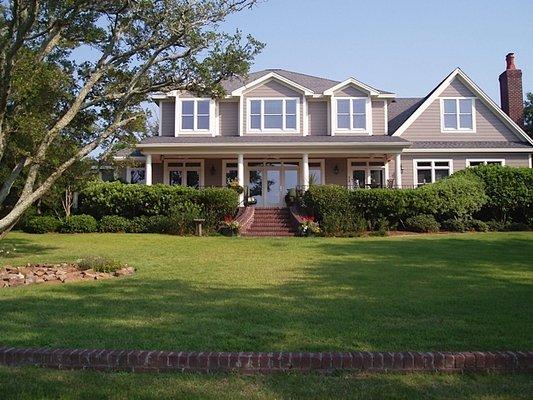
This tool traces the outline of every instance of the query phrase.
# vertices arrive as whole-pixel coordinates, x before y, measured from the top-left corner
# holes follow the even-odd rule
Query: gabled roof
[[[354,86],[363,91],[366,92],[372,96],[394,98],[394,94],[390,92],[384,92],[370,86],[359,81],[352,77],[351,77],[341,82],[324,91],[324,95],[333,95],[335,91],[347,86]]]
[[[425,98],[415,97],[417,98],[397,98],[388,104],[388,133],[391,134],[395,132],[406,120],[417,108],[421,105]]]
[[[413,106],[413,110],[394,132],[391,136],[400,136],[410,126],[415,122],[418,118],[440,95],[450,84],[453,80],[457,78],[481,100],[493,112],[497,115],[508,128],[520,138],[533,145],[533,140],[487,95],[459,68],[456,68],[436,87],[429,93],[417,107]]]
[[[272,80],[276,80],[287,86],[294,88],[300,91],[306,95],[310,95],[314,94],[314,91],[296,82],[277,73],[277,72],[272,71],[254,80],[243,85],[229,93],[233,96],[241,95],[245,91],[263,83]]]

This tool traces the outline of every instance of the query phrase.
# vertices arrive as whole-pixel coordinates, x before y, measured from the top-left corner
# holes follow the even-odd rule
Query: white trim
[[[179,133],[180,119],[180,109],[179,111],[180,104],[178,98],[179,100],[179,92],[176,92],[175,99],[175,110],[174,129],[175,131],[173,136],[178,137]]]
[[[439,148],[435,149],[427,148],[420,149],[412,148],[403,149],[405,153],[503,153],[501,152],[510,153],[533,153],[533,148],[529,149],[519,148],[445,148]]]
[[[229,170],[228,164],[235,164],[236,166],[235,168],[237,172],[237,180],[238,178],[238,160],[232,159],[223,159],[222,162],[221,183],[221,187],[226,187],[227,184],[226,179],[226,175],[228,168]]]
[[[395,156],[395,181],[396,179],[395,186],[397,188],[401,188],[402,186],[402,165],[401,167],[402,162],[401,157],[401,153],[397,153]]]
[[[503,166],[505,166],[505,159],[499,159],[481,158],[467,158],[466,161],[466,167],[470,167],[470,163],[473,162],[483,162],[484,166],[485,165],[490,162],[491,163],[499,162]]]
[[[300,132],[300,98],[296,97],[250,97],[246,99],[247,103],[246,122],[246,129],[247,133],[269,134],[290,133],[296,133]],[[265,101],[270,101],[272,100],[282,101],[282,121],[283,127],[280,129],[267,129],[263,128],[265,124]],[[251,129],[251,101],[261,101],[261,129]],[[286,102],[291,100],[295,101],[296,105],[295,115],[296,123],[296,128],[286,128]]]
[[[178,128],[175,132],[175,136],[178,136],[178,134],[210,134],[211,136],[215,136],[216,130],[215,103],[214,99],[208,98],[194,98],[176,98],[176,116],[178,125],[177,128]],[[198,111],[198,103],[201,101],[209,101],[209,129],[197,129]],[[189,101],[194,102],[193,111],[193,129],[184,129],[182,126],[182,103]]]
[[[333,111],[331,117],[333,129],[334,134],[340,134],[344,133],[351,134],[365,134],[372,135],[372,103],[370,97],[332,97]],[[365,129],[359,129],[353,128],[353,119],[354,115],[353,106],[353,100],[365,100]],[[337,102],[340,100],[348,100],[350,105],[349,117],[350,121],[350,128],[338,128],[338,111]]]
[[[529,154],[529,168],[533,168],[533,159],[532,154]]]
[[[448,170],[449,174],[447,175],[449,176],[453,174],[453,159],[413,159],[413,185],[416,187],[423,184],[418,184],[418,177],[417,173],[419,169],[424,170],[431,169],[431,182],[426,182],[426,184],[432,183],[436,183],[435,176],[435,170]],[[424,167],[418,168],[417,165],[418,162],[430,162],[432,166],[428,167]],[[448,167],[436,167],[434,162],[448,162]]]
[[[152,185],[153,178],[152,163],[152,157],[151,153],[146,155],[145,166],[145,183],[148,187]]]
[[[314,164],[318,163],[320,164],[321,176],[321,182],[317,184],[322,185],[326,184],[325,183],[325,159],[311,159],[310,157],[309,162],[309,164]],[[312,167],[310,165],[309,169],[310,171]]]
[[[302,135],[305,136],[309,135],[309,111],[307,98],[304,95],[302,98],[302,110],[303,126]]]
[[[372,142],[304,142],[300,143],[296,142],[275,142],[247,143],[229,142],[227,143],[157,143],[137,144],[136,147],[141,149],[148,148],[175,148],[222,147],[251,147],[259,149],[266,147],[285,147],[289,148],[300,147],[328,147],[359,148],[366,148],[374,146],[370,151],[379,151],[385,153],[388,148],[404,148],[410,145],[407,143],[394,143]],[[521,150],[519,151],[527,153],[527,151]],[[450,152],[450,148],[445,151]],[[533,147],[531,151],[533,153]],[[480,151],[478,148],[476,151]]]
[[[304,188],[304,190],[307,190],[309,186],[309,157],[307,153],[303,153],[305,154],[302,154],[301,167],[301,184]]]
[[[384,131],[385,135],[388,135],[388,101],[386,100],[384,100]]]
[[[163,183],[169,185],[169,172],[173,170],[181,170],[183,174],[182,177],[182,186],[186,186],[186,170],[199,170],[199,185],[200,187],[204,186],[204,169],[205,165],[204,163],[204,159],[190,159],[178,158],[174,159],[165,159],[163,162]],[[200,167],[187,167],[184,163],[200,163]],[[169,167],[168,164],[171,163],[183,163],[183,167]]]
[[[278,74],[274,72],[271,72],[243,86],[232,91],[231,94],[233,96],[239,96],[250,89],[254,88],[254,87],[267,82],[273,79],[277,80],[284,84],[297,89],[306,95],[313,95],[314,93],[313,91],[301,85]]]
[[[239,136],[243,136],[244,126],[244,96],[240,94],[239,99],[239,112],[238,119],[239,125],[238,130]]]
[[[162,136],[163,117],[162,106],[162,101],[158,101],[159,108],[158,113],[159,124],[158,131],[158,136]]]
[[[476,133],[476,114],[475,97],[439,97],[440,109],[440,119],[441,133]],[[471,116],[472,114],[472,128],[460,128],[460,111],[459,100],[472,100]],[[446,128],[444,121],[444,100],[454,100],[456,107],[456,120],[457,128]]]
[[[486,95],[461,69],[457,68],[448,75],[448,76],[418,108],[396,131],[392,136],[400,136],[423,113],[442,93],[456,77],[460,78],[463,84],[465,84],[478,98],[484,102],[487,107],[501,119],[509,129],[510,129],[519,137],[533,145],[533,140],[506,114],[501,109],[488,95]]]
[[[380,98],[395,98],[395,94],[391,93],[383,93],[372,87],[359,81],[352,77],[349,78],[328,89],[323,92],[324,95],[334,95],[334,91],[335,92],[347,86],[352,85],[357,87],[357,88],[366,92],[371,96],[374,96]]]

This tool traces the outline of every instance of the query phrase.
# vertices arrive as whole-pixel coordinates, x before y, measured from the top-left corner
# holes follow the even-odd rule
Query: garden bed
[[[43,264],[32,264],[28,263],[23,267],[15,267],[7,265],[0,269],[0,288],[5,287],[12,287],[32,284],[45,283],[63,283],[107,279],[116,277],[132,275],[135,269],[126,265],[113,271],[106,272],[104,271],[96,271],[92,268],[86,269],[82,269],[79,264],[75,263]]]

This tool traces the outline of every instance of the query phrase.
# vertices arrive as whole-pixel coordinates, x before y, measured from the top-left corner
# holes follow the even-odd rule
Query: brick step
[[[254,216],[257,217],[273,217],[271,216],[287,218],[291,216],[290,215],[289,213],[285,214],[281,213],[254,213]]]
[[[290,219],[286,218],[254,218],[253,224],[254,223],[274,223],[278,224],[285,223],[290,223]]]
[[[251,229],[245,233],[248,234],[263,234],[263,233],[267,234],[271,234],[274,236],[277,234],[283,234],[285,233],[290,234],[294,234],[296,233],[292,230],[288,229],[279,230],[281,229]]]
[[[264,223],[253,223],[250,228],[252,229],[256,227],[266,227],[279,228],[277,227],[284,228],[292,228],[292,225],[289,223],[270,223],[266,222]]]
[[[295,235],[294,233],[290,232],[248,232],[242,235],[244,236],[259,237],[294,237]]]

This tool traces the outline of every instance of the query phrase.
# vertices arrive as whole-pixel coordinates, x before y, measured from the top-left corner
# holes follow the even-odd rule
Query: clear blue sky
[[[378,88],[395,92],[400,97],[424,96],[454,68],[459,66],[499,104],[498,76],[505,68],[505,54],[512,52],[516,53],[517,67],[523,70],[524,92],[533,92],[533,0],[272,0],[260,0],[259,5],[230,18],[224,27],[228,30],[239,28],[245,33],[249,33],[267,45],[252,69],[282,68],[343,81],[351,76]]]

